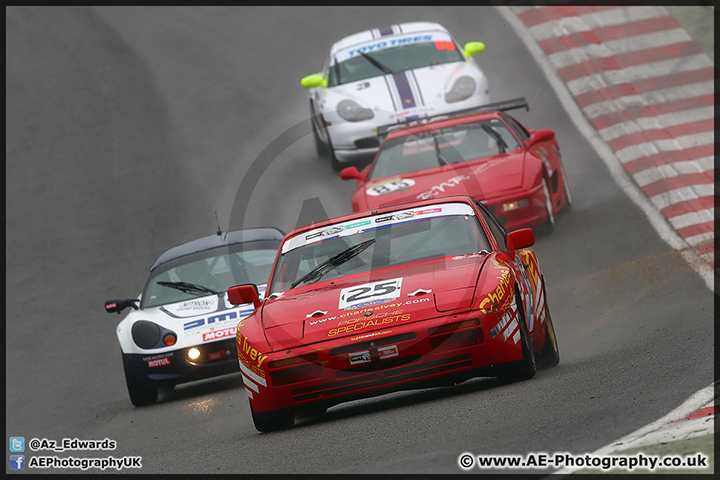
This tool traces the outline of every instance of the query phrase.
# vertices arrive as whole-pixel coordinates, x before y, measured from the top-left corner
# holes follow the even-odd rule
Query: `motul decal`
[[[149,368],[154,368],[164,366],[171,365],[171,360],[167,357],[158,358],[158,359],[149,360],[148,359],[147,364]]]

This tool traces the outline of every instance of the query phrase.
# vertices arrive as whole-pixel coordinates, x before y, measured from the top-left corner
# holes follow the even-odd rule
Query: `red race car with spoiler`
[[[255,426],[260,432],[292,427],[296,411],[321,411],[337,403],[398,390],[459,383],[479,375],[521,380],[536,375],[536,365],[553,366],[559,362],[558,348],[545,294],[545,281],[533,249],[534,235],[530,228],[508,233],[478,200],[468,196],[452,196],[346,215],[293,230],[283,238],[263,300],[254,284],[237,285],[228,289],[228,300],[234,304],[254,303],[255,311],[237,325],[237,347],[240,367]]]
[[[357,179],[357,190],[351,199],[353,211],[377,208],[381,206],[434,198],[446,195],[468,194],[480,199],[508,230],[524,227],[545,226],[548,231],[554,230],[555,217],[560,210],[571,205],[572,200],[554,131],[549,129],[534,130],[524,126],[504,111],[519,108],[529,108],[524,98],[520,98],[460,112],[379,129],[378,136],[386,137],[372,163],[360,172],[356,167],[349,167],[341,171],[341,179]]]

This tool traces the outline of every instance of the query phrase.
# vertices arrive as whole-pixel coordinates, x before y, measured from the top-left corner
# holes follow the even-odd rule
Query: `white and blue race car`
[[[486,46],[480,42],[469,42],[462,48],[442,25],[432,22],[412,22],[368,30],[346,37],[333,44],[322,72],[304,77],[300,82],[310,92],[310,111],[316,148],[319,155],[330,157],[333,167],[338,170],[353,163],[372,159],[378,148],[377,128],[411,120],[469,109],[489,103],[487,78],[472,57],[483,51]]]
[[[117,326],[116,331],[121,349],[126,382],[130,400],[135,407],[157,403],[159,388],[239,371],[236,342],[237,323],[255,310],[252,304],[236,306],[228,302],[227,289],[234,285],[250,283],[257,285],[259,295],[263,296],[277,250],[283,237],[283,232],[274,228],[258,228],[226,232],[201,238],[175,247],[162,254],[150,268],[150,274],[142,294],[135,299],[109,299],[105,304],[106,312],[119,314],[128,307],[133,309]]]

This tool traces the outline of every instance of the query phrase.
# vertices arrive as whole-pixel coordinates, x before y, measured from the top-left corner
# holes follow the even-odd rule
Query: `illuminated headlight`
[[[451,89],[445,95],[445,99],[447,103],[457,102],[469,98],[474,92],[476,88],[476,83],[470,76],[462,76],[455,81]]]
[[[345,99],[338,103],[337,111],[341,118],[347,121],[354,122],[370,119],[374,116],[373,112],[369,109],[361,106],[353,100]]]
[[[501,205],[500,210],[503,213],[527,207],[530,203],[528,199],[523,199],[514,201],[511,202],[507,202]]]
[[[200,351],[196,348],[191,348],[188,352],[188,357],[192,360],[196,360],[200,355]]]

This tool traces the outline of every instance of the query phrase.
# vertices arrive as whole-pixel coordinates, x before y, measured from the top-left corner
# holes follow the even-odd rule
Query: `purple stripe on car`
[[[386,36],[394,34],[393,33],[392,25],[387,27],[378,28],[381,36]]]
[[[397,88],[401,101],[401,109],[414,108],[416,104],[407,78],[405,72],[399,72],[393,74],[393,79]]]

